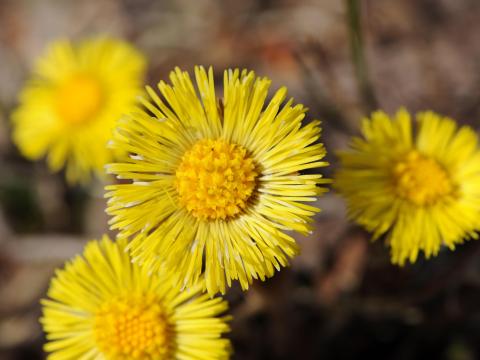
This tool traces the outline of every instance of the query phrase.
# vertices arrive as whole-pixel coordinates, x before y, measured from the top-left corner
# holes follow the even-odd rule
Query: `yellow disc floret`
[[[101,84],[95,77],[87,74],[80,73],[73,76],[67,80],[59,87],[55,98],[57,114],[62,121],[68,124],[81,124],[90,121],[97,114],[103,103],[104,97]]]
[[[96,313],[94,323],[94,333],[97,346],[108,359],[119,360],[140,359],[144,360],[163,359],[168,358],[171,340],[171,331],[167,321],[167,317],[156,296],[134,295],[128,295],[114,298],[103,304]]]
[[[405,199],[418,206],[431,205],[453,193],[454,187],[447,172],[437,161],[429,157],[424,156],[415,150],[411,150],[405,157],[394,166],[393,173],[394,184],[397,195]]]
[[[246,208],[248,200],[251,196],[255,188],[257,174],[253,159],[248,155],[246,149],[236,144],[232,144],[222,139],[213,140],[209,139],[201,139],[193,147],[185,153],[176,172],[176,186],[179,196],[180,202],[193,216],[206,220],[226,219],[238,215]]]

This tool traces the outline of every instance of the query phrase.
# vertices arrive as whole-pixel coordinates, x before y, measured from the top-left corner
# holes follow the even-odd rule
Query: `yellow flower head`
[[[92,172],[102,175],[106,163],[112,161],[112,153],[106,146],[115,123],[122,114],[131,110],[141,90],[145,68],[145,59],[140,53],[125,42],[106,38],[98,38],[73,44],[68,41],[57,41],[51,44],[44,55],[37,62],[32,77],[20,95],[20,105],[12,115],[13,125],[13,138],[23,155],[30,159],[37,159],[46,155],[49,166],[54,172],[66,167],[66,176],[70,183],[89,181]]]
[[[227,310],[227,303],[220,298],[211,299],[203,293],[200,285],[181,293],[171,286],[171,281],[163,274],[149,275],[147,269],[132,263],[129,255],[125,250],[126,241],[113,242],[105,236],[101,241],[91,241],[86,247],[82,256],[78,256],[66,264],[65,268],[57,271],[48,291],[48,299],[43,300],[43,315],[41,319],[47,338],[45,349],[49,354],[48,359],[55,360],[80,359],[91,360],[135,360],[180,359],[184,360],[205,359],[228,359],[231,347],[229,340],[220,337],[230,329],[227,324],[228,318],[219,316]]]
[[[288,259],[297,253],[296,241],[285,231],[294,230],[304,234],[310,231],[309,222],[318,209],[305,203],[314,201],[324,189],[316,185],[326,182],[316,170],[302,175],[303,170],[325,166],[323,145],[319,143],[320,131],[318,120],[302,126],[306,110],[302,105],[293,105],[292,99],[282,105],[286,95],[286,88],[279,89],[265,108],[270,82],[268,78],[257,78],[252,71],[225,70],[223,99],[216,97],[212,68],[208,72],[202,67],[195,67],[196,88],[187,73],[177,68],[170,74],[171,86],[161,81],[158,86],[163,99],[150,88],[146,88],[151,100],[141,100],[146,110],[134,113],[120,122],[112,143],[114,149],[129,152],[129,160],[107,166],[110,172],[128,183],[107,186],[112,227],[121,230],[120,237],[132,237],[130,246],[134,259],[154,272],[165,268],[173,272],[181,286],[189,287],[204,278],[209,293],[224,292],[234,279],[239,281],[243,289],[247,289],[252,280],[259,278],[263,280],[288,263]]]
[[[374,112],[372,118],[364,120],[362,128],[363,138],[353,138],[350,151],[339,153],[342,165],[336,176],[336,188],[346,198],[350,217],[374,233],[374,239],[387,232],[387,242],[391,248],[392,263],[403,265],[408,260],[412,263],[416,261],[419,251],[423,251],[427,258],[437,255],[443,243],[451,249],[468,238],[477,238],[475,231],[480,228],[480,154],[477,135],[471,128],[464,126],[458,129],[454,121],[431,112],[418,113],[413,130],[410,115],[401,108],[392,120],[383,112]]]

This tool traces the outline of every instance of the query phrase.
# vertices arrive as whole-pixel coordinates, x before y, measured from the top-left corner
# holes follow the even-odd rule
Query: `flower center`
[[[393,167],[393,177],[397,195],[419,206],[427,205],[431,205],[440,199],[453,194],[454,188],[447,172],[438,162],[431,158],[421,155],[418,151],[412,150]]]
[[[104,98],[101,84],[97,79],[90,75],[86,74],[77,74],[66,81],[58,88],[55,100],[57,113],[62,120],[68,124],[81,124],[90,121],[98,112],[103,102]]]
[[[257,174],[253,159],[248,156],[246,149],[238,145],[229,143],[221,139],[214,140],[203,139],[196,142],[192,148],[185,153],[176,172],[176,186],[181,204],[195,217],[206,220],[227,219],[237,215],[246,208],[248,200],[251,196],[255,188]]]
[[[101,306],[94,319],[94,333],[96,342],[99,349],[108,359],[118,360],[133,359],[142,359],[152,360],[168,358],[171,340],[171,333],[164,310],[159,303],[158,298],[154,296],[134,296],[130,295],[112,299]]]

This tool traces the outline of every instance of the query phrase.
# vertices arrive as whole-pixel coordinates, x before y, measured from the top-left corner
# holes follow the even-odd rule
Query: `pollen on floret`
[[[100,109],[104,100],[104,96],[102,87],[98,79],[88,74],[80,73],[74,75],[69,78],[62,84],[58,88],[55,101],[55,106],[58,116],[64,123],[74,125],[85,123],[93,119]]]
[[[167,316],[159,301],[155,296],[141,295],[128,295],[113,298],[99,307],[94,319],[94,330],[95,340],[99,349],[110,359],[136,359],[149,360],[169,358],[171,347],[172,331],[167,321]]]
[[[392,175],[395,189],[398,196],[405,199],[418,206],[431,205],[442,199],[451,195],[454,193],[454,186],[449,175],[443,167],[435,159],[422,155],[417,150],[412,150],[407,153],[405,157],[395,164]]]
[[[242,146],[230,143],[221,139],[203,139],[196,142],[193,147],[184,154],[176,172],[176,187],[180,202],[193,216],[205,220],[227,219],[238,215],[244,211],[255,189],[258,173],[253,160]]]

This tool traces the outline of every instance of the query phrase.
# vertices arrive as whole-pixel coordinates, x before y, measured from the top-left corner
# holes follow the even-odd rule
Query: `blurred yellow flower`
[[[413,128],[409,113],[401,108],[392,120],[384,112],[374,112],[371,119],[365,119],[362,125],[363,138],[353,138],[351,150],[340,153],[341,167],[336,176],[335,187],[347,200],[349,216],[374,234],[374,239],[386,233],[393,263],[403,265],[406,261],[415,262],[420,250],[427,258],[437,255],[443,243],[452,250],[466,239],[478,237],[475,231],[480,228],[480,154],[477,135],[470,127],[463,126],[458,129],[454,121],[431,112],[418,113]]]
[[[122,240],[115,243],[105,236],[101,241],[91,241],[86,247],[82,256],[78,256],[66,264],[65,268],[57,271],[48,291],[48,299],[42,300],[43,310],[41,321],[47,336],[46,350],[49,354],[48,359],[54,360],[80,359],[139,360],[174,359],[190,360],[199,359],[229,359],[231,347],[229,340],[222,338],[222,334],[229,331],[228,318],[220,315],[228,309],[227,303],[220,298],[209,299],[207,295],[201,293],[203,287],[199,285],[181,293],[171,286],[171,282],[164,274],[150,275],[146,269],[132,263],[128,254],[125,250],[126,242]]]
[[[89,181],[93,172],[101,176],[104,172],[104,165],[112,160],[112,153],[106,146],[115,123],[122,114],[131,110],[136,101],[136,96],[142,93],[141,87],[145,70],[145,58],[126,42],[102,37],[73,44],[68,41],[56,41],[49,46],[46,52],[36,63],[32,77],[20,95],[20,104],[12,116],[13,126],[13,138],[23,155],[30,159],[38,159],[46,155],[49,166],[55,172],[65,167],[67,180],[72,183]]]
[[[134,113],[120,122],[112,143],[114,149],[130,153],[130,160],[109,165],[108,170],[120,179],[128,179],[129,183],[107,186],[112,227],[120,230],[120,238],[132,237],[130,246],[134,259],[153,271],[171,270],[181,287],[190,287],[204,278],[209,293],[225,292],[232,280],[239,280],[243,289],[247,289],[253,279],[270,277],[298,252],[297,243],[286,231],[294,230],[306,235],[310,230],[311,218],[319,209],[304,202],[313,202],[325,189],[316,185],[327,182],[317,170],[302,175],[301,171],[326,166],[324,146],[319,142],[320,129],[318,120],[302,126],[306,110],[301,104],[293,105],[292,99],[282,105],[286,95],[286,88],[280,88],[265,108],[270,82],[268,78],[257,78],[252,71],[227,70],[224,74],[224,93],[223,100],[216,97],[212,68],[208,72],[202,67],[195,67],[197,90],[187,73],[177,68],[170,75],[172,86],[160,81],[158,87],[166,102],[150,88],[146,88],[152,100],[142,100],[146,111]]]

